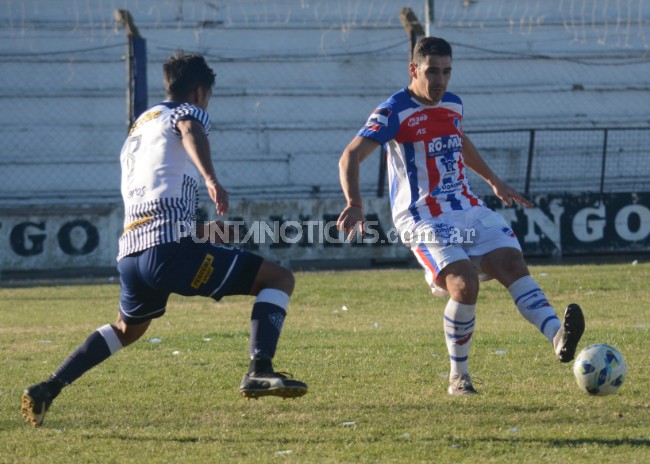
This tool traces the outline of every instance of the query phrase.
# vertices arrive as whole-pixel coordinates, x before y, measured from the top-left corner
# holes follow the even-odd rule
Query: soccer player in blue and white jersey
[[[249,368],[240,385],[241,394],[250,398],[262,396],[298,397],[307,393],[307,384],[274,371],[272,363],[294,285],[294,277],[290,271],[245,250],[197,239],[197,233],[187,233],[188,224],[195,225],[199,183],[202,177],[218,214],[225,215],[228,209],[228,194],[219,182],[212,162],[209,141],[210,119],[207,110],[216,76],[201,55],[181,55],[171,57],[163,67],[164,82],[167,100],[151,108],[139,117],[130,130],[121,153],[122,183],[121,188],[125,211],[124,231],[119,241],[118,266],[121,290],[117,322],[97,328],[65,361],[47,381],[32,385],[23,393],[21,412],[25,420],[35,427],[40,426],[47,410],[63,388],[122,348],[136,341],[145,333],[153,319],[163,316],[170,294],[211,297],[216,301],[227,295],[255,295],[256,299],[252,307]]]
[[[338,226],[350,238],[363,231],[364,219],[359,181],[360,164],[381,145],[386,148],[392,216],[403,242],[410,248],[425,271],[425,277],[434,293],[451,296],[444,310],[443,323],[450,363],[450,382],[448,393],[455,395],[476,394],[469,373],[468,359],[470,343],[474,329],[479,280],[494,278],[508,289],[520,313],[548,339],[561,363],[571,361],[584,330],[584,319],[581,308],[576,304],[568,305],[562,323],[543,292],[530,274],[514,233],[500,215],[486,207],[470,188],[465,169],[471,168],[492,187],[494,194],[509,206],[515,202],[531,208],[531,203],[497,176],[485,162],[462,128],[463,106],[460,97],[446,90],[452,72],[452,50],[450,44],[441,38],[427,37],[417,42],[409,66],[410,84],[381,104],[343,152],[339,163],[341,184],[348,204],[338,218]]]

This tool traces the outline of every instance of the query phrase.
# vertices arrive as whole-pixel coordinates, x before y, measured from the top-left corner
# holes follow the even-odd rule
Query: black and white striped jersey
[[[122,174],[121,189],[125,212],[123,233],[119,241],[118,260],[132,253],[177,240],[178,223],[194,222],[198,199],[199,173],[183,147],[177,124],[181,120],[194,119],[202,124],[207,136],[211,125],[208,113],[193,104],[165,101],[149,109],[136,120],[123,146],[120,158]]]

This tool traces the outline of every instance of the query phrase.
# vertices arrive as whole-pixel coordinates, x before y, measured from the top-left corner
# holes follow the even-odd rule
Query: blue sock
[[[101,327],[91,334],[64,362],[51,377],[64,385],[68,385],[73,382],[86,372],[103,361],[123,347],[110,323]]]
[[[253,307],[251,318],[251,325],[250,348],[251,364],[249,368],[249,373],[272,371],[272,366],[271,361],[275,353],[286,314],[286,310],[290,297],[285,292],[275,289],[263,289],[258,295]]]

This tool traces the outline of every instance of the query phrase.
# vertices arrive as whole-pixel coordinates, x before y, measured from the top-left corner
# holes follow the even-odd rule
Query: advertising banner
[[[271,260],[291,266],[312,262],[356,261],[360,265],[412,259],[410,251],[402,244],[400,235],[393,225],[388,200],[374,198],[363,201],[366,218],[366,235],[347,242],[336,228],[336,221],[343,205],[341,200],[324,199],[304,200],[232,201],[230,209],[231,213],[223,219],[229,227],[226,241],[248,248]],[[486,204],[501,214],[517,236],[526,256],[563,256],[650,252],[650,193],[619,193],[604,195],[591,194],[573,195],[565,194],[535,196],[533,208],[507,207],[497,198],[485,198]],[[0,271],[6,274],[15,271],[37,271],[73,268],[101,268],[114,267],[119,237],[123,228],[121,207],[60,207],[53,208],[0,210]],[[215,213],[209,204],[201,204],[199,222],[214,219]],[[176,226],[179,236],[190,235],[196,225],[181,223]],[[215,239],[214,234],[198,237],[203,240]]]

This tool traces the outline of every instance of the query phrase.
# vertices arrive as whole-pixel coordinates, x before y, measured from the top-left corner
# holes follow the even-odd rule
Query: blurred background
[[[446,38],[454,48],[454,70],[449,90],[458,94],[465,104],[464,128],[498,174],[521,190],[531,194],[567,192],[634,192],[648,190],[650,163],[650,2],[639,0],[78,0],[1,0],[0,5],[0,200],[5,206],[80,203],[119,205],[119,153],[127,131],[127,36],[114,11],[127,8],[147,46],[148,104],[163,100],[161,68],[167,57],[180,49],[204,54],[218,75],[209,111],[214,125],[210,137],[217,174],[234,199],[340,198],[337,164],[342,150],[378,104],[408,83],[409,37],[400,19],[401,8],[409,7],[424,25],[430,18],[429,33]],[[365,196],[382,196],[386,193],[379,155],[365,162],[362,179]],[[480,194],[489,193],[485,185],[474,178],[472,187]]]

